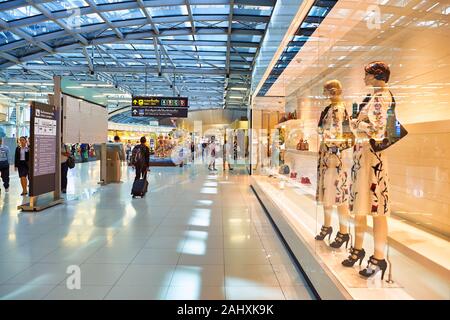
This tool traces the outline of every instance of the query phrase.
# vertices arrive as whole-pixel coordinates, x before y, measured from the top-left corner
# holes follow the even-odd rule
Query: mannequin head
[[[390,70],[389,66],[385,63],[381,61],[374,61],[365,66],[365,76],[364,80],[366,85],[374,87],[383,88],[389,80],[390,76]]]
[[[324,95],[332,101],[330,102],[337,102],[341,100],[342,91],[342,87],[341,83],[337,80],[329,80],[331,81],[327,81],[324,85]]]

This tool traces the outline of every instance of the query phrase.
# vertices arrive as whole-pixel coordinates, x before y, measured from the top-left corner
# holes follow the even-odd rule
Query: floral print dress
[[[344,169],[341,152],[339,152],[337,147],[340,142],[335,139],[341,139],[343,130],[343,121],[348,117],[343,102],[338,104],[330,105],[319,126],[319,134],[321,138],[321,143],[319,148],[318,169],[317,167],[318,177],[316,199],[318,203],[325,206],[340,205],[346,203],[348,199],[347,173]]]
[[[351,126],[356,137],[356,141],[353,151],[353,164],[351,172],[350,196],[349,203],[350,211],[355,215],[390,215],[389,196],[389,180],[386,156],[384,151],[379,152],[375,152],[369,143],[369,139],[382,140],[385,136],[388,112],[393,102],[393,96],[388,92],[382,92],[374,95],[367,104],[359,112],[357,119],[353,120]]]

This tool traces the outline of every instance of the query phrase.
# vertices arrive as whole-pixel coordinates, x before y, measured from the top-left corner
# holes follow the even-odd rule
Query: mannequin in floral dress
[[[388,229],[387,218],[390,213],[389,198],[389,181],[385,151],[374,151],[368,140],[382,141],[386,134],[386,127],[388,115],[388,111],[393,105],[395,101],[387,86],[390,75],[390,70],[387,64],[380,61],[369,63],[365,68],[365,84],[373,88],[373,93],[367,104],[362,107],[356,119],[352,119],[350,123],[356,137],[356,143],[354,147],[349,203],[350,209],[355,218],[355,242],[347,259],[342,262],[344,266],[351,267],[359,260],[360,266],[365,255],[363,247],[364,237],[367,226],[367,215],[372,215],[373,222],[374,254],[370,257],[367,267],[359,272],[363,277],[371,277],[381,270],[383,279],[387,266],[385,258],[385,249],[387,242],[387,235]]]
[[[323,241],[326,236],[330,239],[333,230],[331,225],[333,206],[337,206],[340,227],[335,239],[330,245],[332,248],[339,248],[345,243],[347,247],[350,238],[348,228],[349,215],[348,206],[348,197],[347,172],[344,170],[341,152],[339,148],[342,137],[344,120],[348,120],[348,115],[342,97],[342,88],[341,83],[337,80],[330,80],[324,86],[324,93],[329,99],[331,103],[322,113],[318,127],[321,142],[319,150],[318,169],[317,199],[318,203],[323,205],[324,211],[324,223],[319,234],[314,239]]]

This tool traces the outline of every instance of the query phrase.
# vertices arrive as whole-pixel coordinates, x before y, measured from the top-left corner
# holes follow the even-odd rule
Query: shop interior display
[[[291,135],[292,127],[289,120],[272,125],[268,122],[259,121],[260,113],[254,109],[253,121],[272,136],[284,126],[283,145],[263,136],[267,141],[256,144],[257,165],[252,179],[256,192],[270,199],[269,208],[273,203],[320,264],[325,265],[325,271],[355,299],[413,298],[448,297],[450,281],[449,248],[450,232],[447,170],[449,129],[448,99],[445,95],[448,76],[432,64],[442,56],[442,46],[436,42],[438,35],[432,36],[428,31],[416,37],[428,41],[431,50],[417,49],[416,54],[427,63],[415,64],[406,59],[388,59],[390,46],[381,42],[376,54],[359,55],[355,51],[333,70],[328,61],[339,58],[334,51],[339,45],[331,45],[326,57],[316,57],[309,67],[306,63],[297,68],[308,75],[303,85],[284,79],[286,84],[275,85],[271,95],[285,92],[291,96],[289,110],[296,108],[298,116],[297,125],[298,136]],[[341,214],[335,198],[330,210],[315,198],[322,179],[317,167],[320,161],[323,141],[316,129],[321,113],[330,103],[323,93],[323,85],[330,79],[340,79],[343,91],[342,98],[347,115],[343,117],[339,136],[328,140],[325,145],[341,155],[342,169],[347,173],[348,213]],[[405,41],[401,45],[401,56],[406,57],[415,46],[414,41]],[[379,66],[388,66],[392,72],[391,79],[387,78]],[[356,47],[358,42],[348,34],[341,36]],[[289,174],[279,174],[280,165],[289,166]],[[264,152],[257,151],[260,145],[267,151],[268,165],[264,162]],[[282,147],[284,160],[274,165]],[[301,71],[293,70],[290,75],[295,74],[292,78],[296,80]],[[324,184],[333,190],[337,186],[332,182]],[[374,64],[367,63],[378,59],[387,59]],[[412,277],[401,272],[407,269],[410,275],[421,275]],[[312,184],[304,184],[307,177]],[[331,216],[331,224],[325,222]],[[351,247],[350,255],[345,247]],[[306,139],[309,149],[304,147]],[[315,240],[316,235],[323,239]]]

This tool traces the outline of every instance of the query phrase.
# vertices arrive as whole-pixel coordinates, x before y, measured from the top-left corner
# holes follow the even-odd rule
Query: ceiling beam
[[[230,0],[230,11],[228,21],[227,43],[226,60],[227,77],[229,77],[230,71],[230,63],[231,43],[231,34],[233,18],[234,0]]]
[[[36,4],[31,0],[27,0],[28,4],[32,6],[41,12],[45,16],[63,29],[70,35],[72,36],[85,45],[87,45],[88,41],[82,36],[74,32],[71,28],[61,21],[53,16],[51,12],[46,9],[45,7],[40,4]]]
[[[123,39],[124,37],[124,36],[120,30],[114,26],[108,18],[104,13],[99,11],[96,4],[91,0],[85,0],[94,11],[94,12],[98,14],[103,21],[110,27],[117,36],[118,38]]]
[[[226,75],[226,69],[187,68],[173,68],[165,67],[161,69],[163,73],[169,73],[200,75],[210,76],[219,75]],[[56,65],[46,65],[28,64],[24,66],[27,70],[38,70],[78,72],[88,72],[89,68],[86,66],[75,65],[71,66]],[[157,68],[147,68],[139,66],[115,67],[105,67],[100,66],[96,67],[96,72],[121,73],[139,73],[144,74],[147,72],[157,74]],[[251,70],[240,70],[236,69],[231,72],[236,75],[251,75]]]
[[[87,61],[89,67],[89,71],[92,73],[94,70],[94,68],[92,60],[87,51],[85,47],[83,47],[83,53]]]

